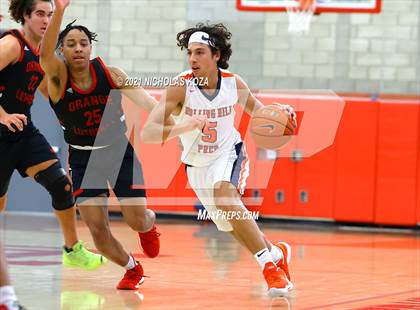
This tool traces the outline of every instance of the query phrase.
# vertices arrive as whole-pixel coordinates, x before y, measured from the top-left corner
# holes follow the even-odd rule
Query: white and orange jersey
[[[201,167],[209,165],[222,155],[231,151],[235,144],[239,143],[241,140],[240,134],[234,126],[235,118],[235,111],[234,106],[238,101],[238,97],[236,81],[234,74],[226,70],[219,69],[219,76],[217,88],[212,95],[207,94],[200,86],[200,80],[195,80],[191,70],[183,72],[178,76],[186,80],[186,91],[185,100],[180,114],[175,118],[177,122],[183,122],[185,119],[194,115],[206,115],[210,124],[202,131],[197,130],[186,133],[180,136],[181,141],[183,145],[183,149],[181,160],[185,163],[192,166]]]

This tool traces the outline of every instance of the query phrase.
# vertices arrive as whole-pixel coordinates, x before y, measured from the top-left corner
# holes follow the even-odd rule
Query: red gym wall
[[[358,96],[340,96],[345,102],[344,109],[333,144],[312,156],[296,162],[289,157],[281,157],[274,161],[258,158],[256,148],[251,141],[247,145],[247,151],[251,160],[248,188],[244,196],[250,210],[260,210],[260,216],[298,218],[404,226],[416,226],[420,220],[420,98],[389,97],[385,98],[380,97],[373,101],[368,97]],[[180,150],[175,139],[164,145],[145,145],[138,142],[138,138],[134,136],[135,148],[139,150],[144,172],[150,207],[161,212],[191,213],[196,211],[192,206],[197,200],[193,192],[188,186],[183,165],[180,165]],[[238,109],[237,124],[242,134],[249,142],[249,137],[246,133],[249,118]],[[145,124],[146,114],[135,111],[128,113],[128,122]],[[275,100],[295,105],[295,101],[276,100],[275,95],[271,98],[266,96],[258,98],[265,104],[269,104]],[[263,198],[262,204],[258,207],[258,199],[254,197],[257,192]],[[160,93],[153,93],[158,98]]]

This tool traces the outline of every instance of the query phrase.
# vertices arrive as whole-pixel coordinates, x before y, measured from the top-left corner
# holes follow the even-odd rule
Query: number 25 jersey
[[[84,146],[100,146],[109,145],[123,138],[127,129],[124,115],[121,103],[122,96],[120,91],[114,83],[107,68],[101,59],[98,57],[91,60],[89,69],[92,77],[92,84],[89,90],[81,90],[72,80],[68,70],[68,80],[65,88],[60,100],[56,103],[49,100],[52,107],[64,131],[64,137],[67,143],[71,145]]]

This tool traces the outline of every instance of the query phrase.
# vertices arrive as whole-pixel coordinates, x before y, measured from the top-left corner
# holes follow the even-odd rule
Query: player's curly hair
[[[218,67],[226,70],[229,66],[228,62],[230,57],[232,54],[232,50],[231,45],[229,41],[231,39],[232,35],[225,26],[221,23],[214,24],[202,23],[198,23],[196,26],[182,31],[177,34],[177,44],[182,50],[188,48],[188,42],[190,37],[194,32],[201,31],[208,33],[211,41],[215,47],[209,45],[213,55],[219,50],[221,55],[217,63]]]
[[[74,29],[78,29],[79,31],[84,32],[87,36],[89,40],[89,41],[91,45],[93,40],[97,42],[97,34],[93,32],[90,31],[87,27],[80,25],[74,25],[75,21],[77,20],[73,20],[72,22],[66,25],[65,29],[60,32],[57,43],[56,48],[57,49],[63,46],[63,43],[65,38],[70,31]]]
[[[24,18],[25,15],[30,15],[33,11],[37,2],[38,1],[40,1],[52,3],[52,0],[13,0],[9,0],[10,4],[9,5],[9,12],[13,20],[23,25],[25,21]]]

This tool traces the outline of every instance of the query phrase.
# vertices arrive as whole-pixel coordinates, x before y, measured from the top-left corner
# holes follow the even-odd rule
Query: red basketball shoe
[[[285,273],[289,281],[291,280],[290,274],[289,271],[289,267],[288,269],[291,259],[291,249],[290,245],[285,242],[279,242],[275,245],[272,245],[277,247],[282,251],[283,255],[283,259],[279,260],[281,261],[276,262],[277,266],[282,269]]]
[[[271,262],[265,264],[263,272],[266,281],[268,286],[268,293],[271,298],[286,296],[288,295],[289,291],[293,288],[293,284],[288,280],[286,275],[283,270]]]
[[[136,262],[137,264],[133,269],[127,270],[124,276],[120,281],[117,286],[117,289],[124,290],[137,290],[139,287],[144,281],[144,274],[143,269],[139,262]]]
[[[159,239],[160,233],[156,231],[156,225],[153,225],[152,229],[150,231],[143,233],[138,233],[140,241],[140,245],[142,248],[145,255],[151,258],[152,258],[156,257],[159,253],[160,247],[160,241]]]

